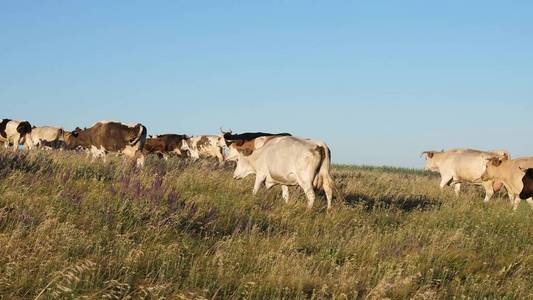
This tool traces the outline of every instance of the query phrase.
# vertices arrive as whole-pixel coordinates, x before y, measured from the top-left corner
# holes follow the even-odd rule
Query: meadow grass
[[[144,169],[136,169],[132,163],[119,158],[92,163],[82,154],[40,152],[16,153],[0,150],[0,294],[2,299],[276,299],[446,299],[451,298],[494,299],[532,298],[533,269],[531,212],[525,204],[513,213],[505,195],[499,194],[490,204],[483,204],[481,190],[470,186],[459,198],[449,189],[442,191],[438,188],[438,176],[426,172],[382,167],[334,166],[333,177],[346,198],[344,203],[335,202],[331,211],[326,211],[324,198],[321,194],[313,210],[307,210],[304,194],[297,188],[291,188],[292,202],[284,205],[279,186],[252,197],[253,178],[237,181],[232,179],[232,166],[228,164],[222,167],[213,161],[190,162],[177,159],[163,160],[149,158]]]

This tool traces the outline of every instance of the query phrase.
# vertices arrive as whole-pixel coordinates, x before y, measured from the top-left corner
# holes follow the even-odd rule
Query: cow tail
[[[144,146],[144,142],[146,139],[147,131],[146,127],[141,124],[138,124],[139,128],[140,126],[138,134],[134,139],[130,141],[130,145],[133,146],[140,142],[141,142],[142,146],[141,144],[140,150],[142,150]]]
[[[324,142],[319,145],[321,152],[321,156],[322,160],[320,166],[319,171],[313,183],[316,188],[323,188],[324,183],[327,182],[331,188],[333,192],[335,198],[340,202],[344,202],[344,196],[337,187],[331,175],[331,152],[329,148]]]

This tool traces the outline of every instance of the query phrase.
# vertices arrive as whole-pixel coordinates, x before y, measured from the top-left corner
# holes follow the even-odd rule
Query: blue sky
[[[291,132],[296,135],[324,140],[331,146],[334,162],[345,163],[421,167],[424,163],[418,156],[421,151],[463,146],[485,149],[506,148],[515,156],[533,154],[532,124],[533,100],[533,1],[294,1],[2,1],[0,5],[0,102],[3,117],[26,119],[38,125],[57,124],[68,129],[106,119],[145,123],[151,133],[216,134],[220,126],[238,131]]]

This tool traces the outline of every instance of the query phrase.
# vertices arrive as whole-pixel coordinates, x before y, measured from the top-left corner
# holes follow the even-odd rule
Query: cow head
[[[441,152],[435,151],[424,151],[421,156],[425,156],[426,161],[425,170],[427,171],[438,172],[439,170],[438,161],[435,159],[438,153],[442,153]]]
[[[484,181],[493,179],[502,171],[499,168],[504,161],[508,161],[510,158],[508,151],[504,150],[496,150],[482,155],[486,162],[484,174],[480,177]]]
[[[82,131],[82,129],[78,127],[76,127],[76,129],[70,132],[64,132],[63,136],[64,140],[65,143],[68,148],[73,149],[80,145],[79,140],[79,136]]]
[[[481,180],[486,181],[487,181],[495,179],[502,177],[500,175],[502,171],[501,170],[502,161],[506,160],[500,157],[491,157],[486,159],[486,161],[487,161],[485,170],[481,177]]]
[[[218,146],[222,148],[224,156],[224,160],[233,161],[237,161],[239,156],[237,149],[238,144],[242,142],[243,141],[238,140],[234,140],[232,137],[233,135],[231,130],[227,131],[224,131],[221,126],[220,130],[221,134],[219,135]]]
[[[179,148],[178,148],[181,154],[182,155],[186,157],[192,157],[191,153],[191,149],[189,145],[190,145],[191,141],[190,140],[192,137],[185,135],[183,135],[181,140],[179,142]]]
[[[255,149],[255,141],[253,140],[249,141],[239,140],[230,141],[226,140],[227,150],[227,154],[225,155],[225,159],[231,161],[236,161],[238,160],[240,156],[250,156],[253,152]]]
[[[237,160],[236,168],[234,172],[233,178],[238,180],[254,174],[257,173],[255,169],[248,158],[241,155],[240,156]]]

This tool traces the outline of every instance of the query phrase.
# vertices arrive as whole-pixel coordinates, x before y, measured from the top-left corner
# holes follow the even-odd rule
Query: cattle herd
[[[85,151],[91,155],[93,160],[100,157],[105,160],[107,153],[116,153],[135,160],[138,167],[143,167],[145,155],[156,155],[167,160],[169,156],[187,157],[194,160],[204,157],[215,157],[221,164],[227,161],[236,161],[236,166],[233,177],[238,180],[251,175],[256,175],[253,191],[254,196],[264,184],[267,189],[280,184],[284,201],[289,202],[289,186],[300,186],[306,195],[309,209],[314,205],[316,189],[324,190],[329,210],[334,194],[338,201],[344,200],[342,194],[337,188],[331,176],[331,151],[323,141],[295,137],[288,133],[271,134],[262,132],[235,134],[221,130],[219,135],[206,135],[191,137],[186,135],[168,134],[147,137],[147,128],[141,124],[128,124],[112,121],[100,121],[87,128],[82,129],[78,127],[71,131],[66,131],[59,127],[48,126],[36,127],[25,121],[2,119],[0,125],[0,142],[17,152],[21,144],[26,150],[39,149],[51,149]],[[482,185],[486,193],[484,201],[488,202],[496,192],[505,187],[515,210],[522,199],[526,200],[533,209],[533,157],[512,159],[506,150],[482,151],[470,149],[451,149],[446,151],[426,151],[422,154],[426,160],[426,170],[440,173],[441,177],[440,187],[453,186],[458,195],[462,184]]]

